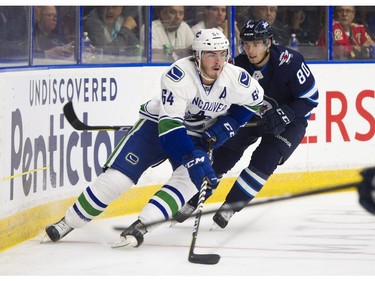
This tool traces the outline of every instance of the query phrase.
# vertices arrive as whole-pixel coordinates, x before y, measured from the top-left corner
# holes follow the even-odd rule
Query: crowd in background
[[[227,6],[157,6],[152,8],[151,25],[147,22],[148,6],[114,6],[82,7],[82,18],[80,18],[80,6],[34,6],[30,7],[16,6],[2,6],[0,10],[0,64],[21,61],[29,62],[29,49],[35,64],[61,63],[72,64],[80,61],[77,49],[81,44],[77,42],[78,34],[86,33],[90,39],[89,60],[82,60],[83,63],[145,62],[150,52],[152,62],[170,62],[191,54],[190,47],[195,34],[199,29],[216,27],[235,43],[233,56],[237,55],[237,47],[239,40],[239,32],[249,19],[265,19],[271,24],[274,34],[274,43],[288,47],[293,33],[298,41],[298,48],[307,60],[327,60],[329,47],[332,51],[332,59],[375,59],[374,43],[375,35],[375,6],[366,7],[344,6],[329,7],[325,6],[237,6],[234,10]],[[327,13],[332,10],[332,40],[327,40]],[[147,42],[151,43],[151,48],[147,48]],[[233,17],[234,26],[229,20]]]

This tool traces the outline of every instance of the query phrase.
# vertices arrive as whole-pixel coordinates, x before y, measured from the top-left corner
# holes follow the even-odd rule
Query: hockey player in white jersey
[[[114,200],[131,187],[136,184],[146,169],[168,159],[173,167],[172,175],[166,184],[151,199],[139,215],[139,219],[120,235],[135,247],[143,243],[143,235],[151,230],[155,222],[168,219],[199,190],[205,177],[212,184],[217,184],[218,181],[207,154],[207,139],[215,138],[214,148],[221,146],[225,141],[236,134],[240,126],[245,124],[263,103],[263,88],[244,69],[227,63],[229,56],[229,42],[222,32],[216,29],[205,29],[197,32],[192,46],[193,56],[178,60],[162,75],[160,94],[141,106],[139,119],[128,134],[119,143],[106,162],[105,171],[82,192],[76,201],[66,212],[65,216],[59,221],[46,227],[47,236],[54,242],[59,240],[75,228],[83,227],[106,208]]]

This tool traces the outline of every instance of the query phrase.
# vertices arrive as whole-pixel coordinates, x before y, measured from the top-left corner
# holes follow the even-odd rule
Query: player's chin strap
[[[256,63],[253,64],[255,65],[260,65],[270,54],[269,48],[268,48],[260,62]]]
[[[200,76],[201,76],[205,79],[209,81],[213,81],[217,79],[210,78],[205,76],[201,70],[201,60],[199,59],[195,59],[195,63],[197,68],[197,70]]]

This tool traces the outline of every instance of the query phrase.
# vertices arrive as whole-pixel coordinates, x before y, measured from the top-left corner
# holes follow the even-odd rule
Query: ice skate
[[[175,225],[177,222],[180,223],[184,222],[187,219],[192,215],[196,208],[196,207],[192,205],[188,202],[176,213],[173,215],[173,219],[171,223],[171,226]]]
[[[125,247],[129,245],[133,247],[138,247],[142,244],[144,240],[144,236],[147,232],[146,227],[142,224],[140,220],[137,220],[129,227],[123,231],[120,235],[120,241],[113,244],[111,248],[116,248]]]
[[[219,227],[224,228],[226,227],[231,217],[234,215],[235,211],[231,209],[230,205],[227,203],[223,203],[222,205],[217,211],[213,217],[213,220]]]
[[[48,237],[52,242],[54,242],[58,241],[64,237],[74,229],[67,224],[65,220],[65,217],[64,217],[59,221],[46,227],[45,230]],[[44,237],[42,241],[42,243],[46,241],[46,237]]]

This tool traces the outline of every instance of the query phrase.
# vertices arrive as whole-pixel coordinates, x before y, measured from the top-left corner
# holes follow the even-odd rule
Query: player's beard
[[[207,71],[206,68],[202,67],[201,70],[202,76],[208,80],[216,80],[218,78],[222,71],[223,70],[223,66],[221,66],[219,70],[215,70],[217,71],[211,69]],[[207,79],[208,78],[210,79]]]

